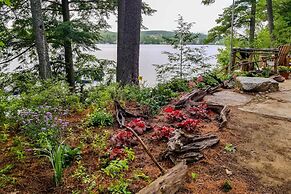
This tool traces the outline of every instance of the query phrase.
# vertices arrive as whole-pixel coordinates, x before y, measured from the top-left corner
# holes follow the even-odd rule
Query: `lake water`
[[[161,53],[165,51],[171,52],[175,52],[170,45],[140,45],[140,74],[145,82],[147,86],[154,86],[156,83],[156,73],[155,68],[152,64],[164,64],[168,62],[167,55]],[[91,53],[96,55],[100,59],[117,60],[117,45],[111,44],[99,44],[98,47],[101,50]],[[212,58],[206,63],[209,64],[216,65],[216,57],[219,48],[223,48],[223,46],[212,45],[202,46],[193,45],[192,48],[199,47],[205,47],[206,56]],[[15,67],[20,63],[16,60],[15,60],[10,63],[10,67],[4,71],[8,72],[15,71]],[[26,67],[27,68],[30,66]]]
[[[156,72],[154,67],[153,64],[164,64],[168,62],[167,55],[162,54],[162,52],[167,51],[172,52],[174,51],[170,45],[141,45],[140,48],[140,74],[143,78],[144,81],[146,81],[146,85],[151,86],[152,86],[156,84]],[[96,56],[101,59],[107,59],[116,61],[117,57],[117,46],[115,45],[106,44],[98,45],[98,47],[102,50],[95,52]],[[216,65],[216,55],[218,54],[218,50],[219,48],[223,48],[223,46],[213,45],[209,45],[205,46],[202,46],[205,47],[206,55],[211,58],[208,62],[208,64]],[[197,47],[202,47],[196,45],[194,46],[190,46],[194,48]]]

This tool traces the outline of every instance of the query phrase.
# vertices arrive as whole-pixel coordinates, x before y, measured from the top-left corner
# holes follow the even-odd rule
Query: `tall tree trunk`
[[[72,90],[74,90],[75,86],[75,76],[73,60],[72,47],[71,40],[67,37],[66,36],[64,41],[65,59],[65,63],[66,75],[67,81]],[[68,0],[62,0],[62,8],[63,22],[70,22],[70,17],[69,4]]]
[[[271,44],[273,44],[274,40],[275,42],[275,37],[273,32],[274,30],[274,24],[273,9],[273,5],[272,0],[266,0],[267,4],[267,11],[268,19],[269,31],[271,39]],[[272,46],[274,45],[270,45]]]
[[[117,81],[123,85],[128,84],[139,84],[138,78],[139,72],[139,52],[140,36],[141,20],[141,16],[142,0],[118,0],[118,37],[117,60]]]
[[[251,0],[251,11],[250,26],[250,33],[249,37],[250,47],[252,47],[253,49],[254,45],[255,32],[256,20],[256,0]]]
[[[51,74],[50,64],[49,61],[48,46],[45,35],[45,29],[42,14],[41,4],[41,0],[30,0],[32,17],[33,26],[33,30],[35,38],[35,42],[38,56],[39,64],[39,74],[40,78],[45,79],[50,78]]]

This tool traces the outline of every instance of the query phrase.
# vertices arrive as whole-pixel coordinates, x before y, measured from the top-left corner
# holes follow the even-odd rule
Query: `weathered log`
[[[180,108],[184,107],[187,102],[190,101],[190,100],[195,102],[200,101],[207,95],[210,94],[212,94],[218,91],[219,88],[221,88],[221,84],[217,85],[219,86],[211,87],[206,88],[208,89],[201,89],[199,90],[195,89],[190,93],[181,97],[180,99],[175,105],[176,108]]]
[[[227,106],[211,103],[207,103],[209,109],[211,109],[219,114],[220,114],[219,119],[220,123],[219,128],[222,128],[226,126],[228,119],[227,121],[227,117],[230,111],[229,107]]]
[[[114,102],[116,114],[116,118],[118,123],[120,127],[125,125],[125,119],[126,117],[137,118],[143,118],[147,119],[147,117],[142,115],[136,115],[127,111],[126,109],[121,106],[119,102],[115,100]]]
[[[137,193],[140,194],[174,194],[184,185],[185,181],[185,176],[186,178],[188,168],[184,161],[178,164],[171,169],[164,175],[160,177],[153,182],[149,185]]]
[[[163,155],[162,158],[169,158],[172,162],[176,164],[177,162],[185,160],[187,162],[194,162],[200,160],[203,156],[204,155],[200,152],[204,149],[215,145],[219,142],[219,138],[215,135],[210,134],[204,135],[194,135],[188,134],[184,132],[181,130],[175,130],[174,132],[174,136],[170,139],[168,143],[168,147],[166,151]]]

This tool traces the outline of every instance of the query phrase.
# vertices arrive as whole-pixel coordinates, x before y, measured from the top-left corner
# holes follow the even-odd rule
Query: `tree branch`
[[[33,47],[36,45],[34,44],[32,45],[22,52],[15,56],[10,59],[6,60],[7,61],[0,62],[0,65],[7,63],[8,63],[19,57],[28,51]]]

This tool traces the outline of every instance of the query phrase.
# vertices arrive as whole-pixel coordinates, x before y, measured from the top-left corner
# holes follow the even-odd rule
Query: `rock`
[[[271,76],[270,78],[276,81],[281,83],[285,81],[286,80],[283,76],[279,75],[273,75],[275,76]]]
[[[241,90],[249,92],[264,92],[269,91],[274,92],[279,91],[279,84],[278,82],[274,80],[269,78],[253,77],[237,77],[236,79],[237,85],[240,89]]]
[[[227,169],[226,170],[226,174],[230,176],[233,174],[232,171],[231,171]]]

